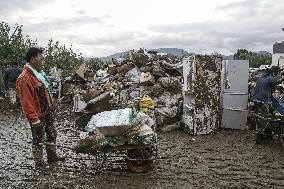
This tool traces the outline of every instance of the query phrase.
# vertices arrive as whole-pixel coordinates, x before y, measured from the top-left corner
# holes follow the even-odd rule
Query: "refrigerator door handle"
[[[228,60],[226,60],[225,63],[225,89],[229,89],[231,87],[229,82],[228,73]]]
[[[228,79],[226,79],[225,84],[225,89],[230,89],[230,87],[231,87]]]

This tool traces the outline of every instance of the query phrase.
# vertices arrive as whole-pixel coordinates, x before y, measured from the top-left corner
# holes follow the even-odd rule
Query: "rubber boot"
[[[61,157],[57,155],[56,150],[56,146],[54,145],[46,145],[47,160],[48,164],[49,164],[60,161],[65,161],[65,157]]]
[[[35,163],[35,167],[36,169],[45,170],[47,168],[47,164],[44,162],[43,155],[43,148],[44,147],[40,146],[33,145],[32,147],[32,151]]]

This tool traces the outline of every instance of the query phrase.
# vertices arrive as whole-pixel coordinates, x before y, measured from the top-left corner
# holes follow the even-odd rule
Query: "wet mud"
[[[284,152],[278,141],[263,145],[259,145],[255,144],[254,135],[253,131],[248,131],[220,130],[217,134],[198,136],[191,136],[181,131],[165,133],[158,133],[158,149],[159,157],[155,162],[152,170],[147,173],[140,174],[130,173],[123,162],[117,158],[111,157],[112,161],[108,161],[100,174],[95,173],[97,165],[94,157],[86,154],[76,154],[72,150],[63,148],[58,149],[58,154],[67,156],[66,161],[52,166],[47,171],[39,171],[34,168],[34,164],[31,153],[31,134],[29,125],[18,109],[0,102],[0,188],[40,188],[44,189],[51,188],[141,188],[233,188],[284,188]],[[60,111],[57,113],[56,126],[59,134],[57,143],[66,146],[71,146],[75,145],[78,139],[78,131],[75,124],[76,116],[71,111],[71,107],[60,107]]]

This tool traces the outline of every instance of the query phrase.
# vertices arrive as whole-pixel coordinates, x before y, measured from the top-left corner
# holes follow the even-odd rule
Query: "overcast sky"
[[[15,23],[23,25],[24,33],[29,35],[33,39],[37,39],[40,45],[45,46],[50,38],[68,46],[72,44],[74,52],[81,53],[86,57],[92,56],[97,57],[106,56],[114,53],[142,47],[147,49],[154,48],[182,48],[189,52],[202,53],[210,53],[214,51],[227,55],[234,53],[238,48],[244,48],[256,52],[262,50],[272,52],[272,46],[275,41],[284,40],[284,33],[281,29],[284,25],[284,0],[141,0],[50,0],[46,1],[40,0],[0,0],[0,20],[8,22],[12,28]]]

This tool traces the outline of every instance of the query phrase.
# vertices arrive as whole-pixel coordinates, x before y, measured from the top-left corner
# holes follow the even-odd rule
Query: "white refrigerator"
[[[249,68],[249,64],[248,60],[226,60],[222,62],[221,85],[221,118],[222,122],[221,123],[221,127],[226,128],[235,129],[239,129],[244,130],[246,127],[248,112],[248,88]]]

